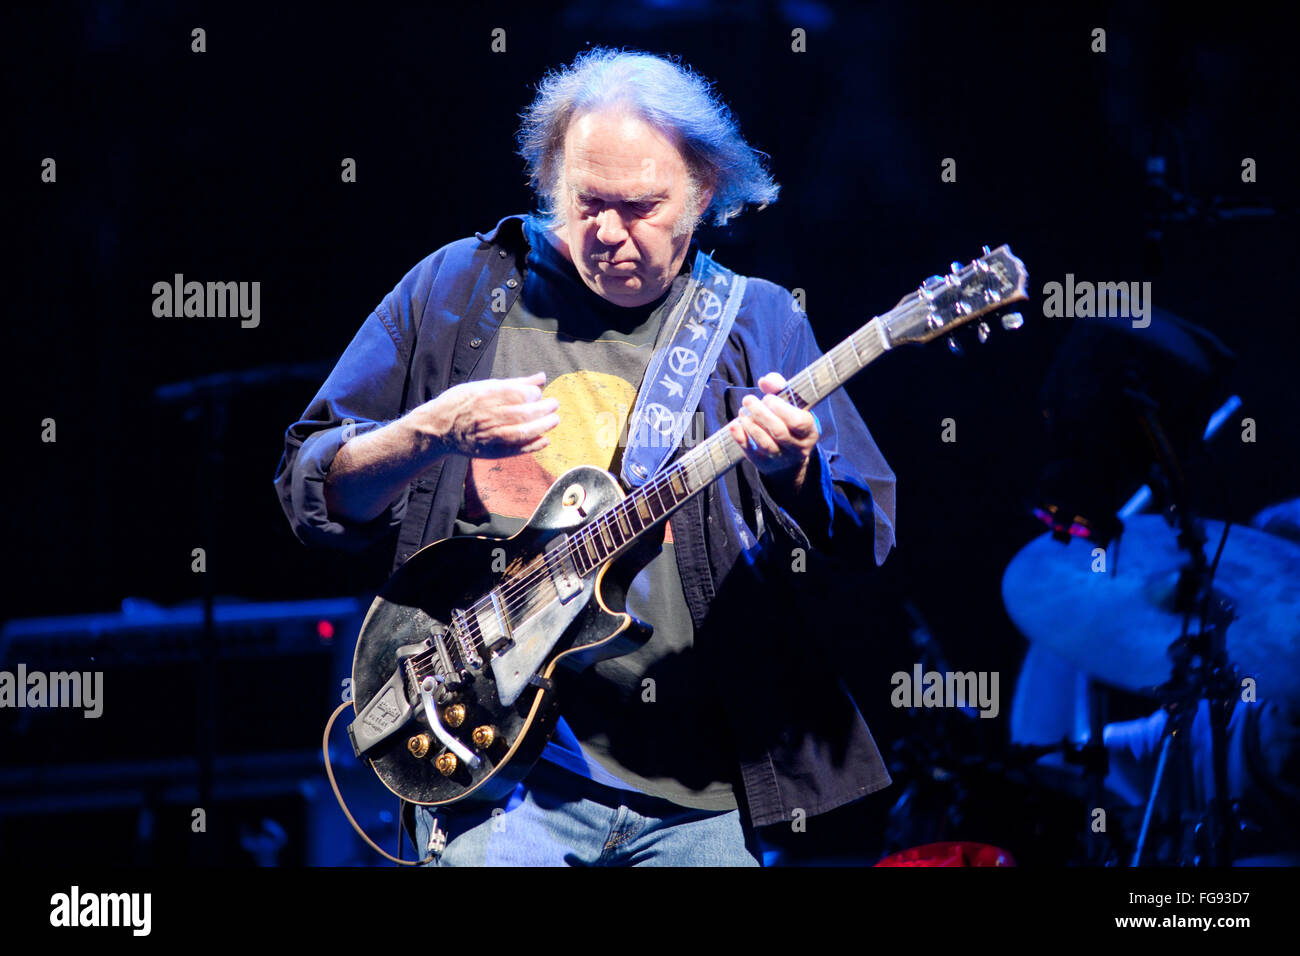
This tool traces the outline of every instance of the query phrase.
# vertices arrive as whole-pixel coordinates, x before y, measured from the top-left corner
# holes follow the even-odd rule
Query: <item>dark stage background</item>
[[[1007,241],[1032,276],[1025,328],[953,356],[940,343],[887,355],[848,388],[898,478],[898,549],[842,601],[839,664],[883,750],[913,733],[912,716],[889,705],[890,674],[915,662],[905,601],[917,607],[955,668],[1001,673],[1001,716],[978,723],[974,753],[1004,742],[1015,675],[1026,646],[1001,605],[1000,578],[1011,557],[1043,528],[1031,515],[1046,454],[1037,393],[1071,322],[1042,316],[1042,287],[1049,280],[1152,281],[1155,305],[1214,331],[1240,358],[1225,392],[1240,394],[1259,440],[1243,444],[1235,418],[1209,458],[1202,481],[1206,515],[1245,521],[1262,506],[1297,495],[1296,116],[1294,33],[1243,4],[1195,15],[1187,5],[985,5],[661,2],[328,7],[175,3],[57,4],[6,18],[7,415],[5,620],[118,611],[126,599],[192,607],[205,590],[240,603],[354,597],[365,600],[384,579],[385,563],[310,552],[293,539],[270,484],[284,436],[365,317],[411,266],[438,247],[531,207],[512,133],[539,77],[593,43],[672,53],[714,80],[783,187],[779,203],[700,237],[731,268],[805,290],[811,324],[825,349],[935,273]],[[202,695],[193,660],[106,675],[106,711],[137,715],[110,733],[31,714],[3,725],[0,849],[6,856],[79,847],[93,831],[101,859],[125,862],[373,862],[344,826],[311,753],[346,672],[346,616],[303,613],[340,622],[334,637],[308,629],[295,658],[252,654],[218,670],[214,773],[206,836],[192,832]],[[894,788],[771,839],[792,861],[875,860]],[[200,280],[261,282],[261,325],[245,330],[236,319],[155,319],[151,286],[178,273]],[[1158,243],[1147,236],[1158,201],[1145,169],[1148,156],[1166,157],[1168,186],[1208,203],[1280,213],[1167,223]],[[165,774],[101,801],[114,762],[172,759]],[[366,820],[395,844],[389,804],[370,775],[349,778]],[[1092,28],[1106,28],[1107,52],[1090,52]],[[192,28],[206,29],[207,52],[191,53]],[[357,182],[339,181],[343,158],[356,159]],[[57,160],[57,182],[41,182],[43,158]],[[1257,160],[1258,182],[1242,182],[1243,158]],[[806,29],[807,52],[792,52],[792,29]],[[944,158],[957,160],[956,182],[940,181]],[[191,550],[206,549],[206,573],[193,572]],[[941,441],[943,419],[956,420],[957,441]],[[44,419],[56,421],[57,442],[41,441]],[[505,29],[506,52],[491,52],[496,27]],[[191,391],[160,388],[217,376]]]

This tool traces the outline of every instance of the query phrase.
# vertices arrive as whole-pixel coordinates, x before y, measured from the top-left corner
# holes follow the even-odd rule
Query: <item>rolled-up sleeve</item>
[[[397,529],[404,515],[409,489],[405,489],[379,516],[365,523],[342,521],[331,516],[325,502],[324,485],[335,457],[346,441],[379,427],[400,416],[409,358],[401,323],[394,320],[390,305],[400,286],[366,320],[299,421],[289,427],[285,435],[284,452],[275,475],[276,494],[296,536],[305,544],[354,551],[364,550]]]

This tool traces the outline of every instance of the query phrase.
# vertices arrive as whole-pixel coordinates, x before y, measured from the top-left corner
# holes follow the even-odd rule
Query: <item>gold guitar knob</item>
[[[444,711],[443,717],[446,725],[452,728],[458,727],[464,722],[466,715],[466,709],[464,705],[459,703],[448,706]]]
[[[458,760],[455,754],[450,752],[443,752],[435,760],[435,765],[439,771],[445,776],[449,776],[456,772],[458,765]]]
[[[412,755],[418,758],[424,758],[430,750],[431,742],[429,735],[422,733],[411,737],[408,741],[408,749]]]
[[[475,728],[472,734],[472,739],[475,745],[481,749],[485,750],[491,747],[495,740],[496,733],[494,728],[488,724]]]

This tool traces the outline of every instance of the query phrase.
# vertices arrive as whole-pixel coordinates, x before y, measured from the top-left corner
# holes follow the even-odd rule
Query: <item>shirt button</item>
[[[507,252],[503,249],[499,250],[499,257],[503,259],[507,257]]]
[[[506,285],[508,288],[513,289],[518,286],[518,282],[515,278],[511,278],[507,280]]]
[[[478,337],[474,337],[469,343],[470,347],[476,349],[480,348],[482,344],[482,339]]]

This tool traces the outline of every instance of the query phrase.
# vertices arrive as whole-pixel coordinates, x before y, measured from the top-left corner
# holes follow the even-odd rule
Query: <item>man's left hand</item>
[[[772,372],[759,379],[758,385],[765,394],[761,400],[751,395],[744,397],[741,416],[729,423],[729,430],[748,458],[763,474],[781,483],[787,483],[795,493],[801,489],[807,472],[809,459],[820,436],[814,416],[809,410],[797,408],[776,394],[786,387],[786,381],[780,373]]]

